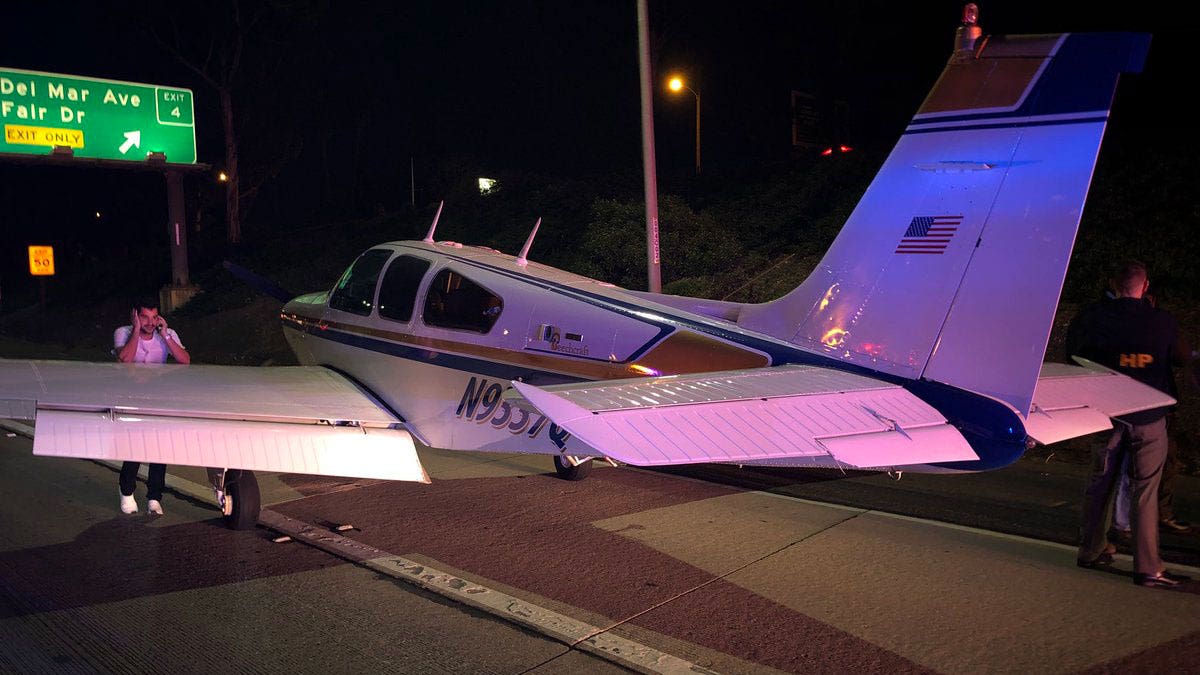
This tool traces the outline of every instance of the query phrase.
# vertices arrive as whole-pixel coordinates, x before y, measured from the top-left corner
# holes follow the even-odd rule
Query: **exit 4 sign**
[[[0,124],[4,128],[0,143],[0,153],[44,155],[59,147],[70,148],[73,156],[114,160],[144,161],[150,153],[163,153],[170,163],[196,163],[193,93],[187,89],[4,68],[0,68]]]

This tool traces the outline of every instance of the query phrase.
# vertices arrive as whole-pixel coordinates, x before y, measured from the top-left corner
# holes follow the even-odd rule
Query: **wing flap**
[[[206,467],[220,467],[266,471],[423,482],[430,482],[420,462],[410,435],[404,430],[197,418],[112,415],[103,413],[44,410],[38,413],[33,450],[35,455],[106,460],[118,460]]]
[[[545,389],[514,381],[514,388],[526,401],[591,448],[617,460],[643,466],[714,462],[733,463],[830,456],[856,468],[869,468],[978,459],[966,440],[933,408],[901,387],[869,378],[810,366],[786,366],[776,368],[593,384],[557,385]]]
[[[1026,421],[1026,432],[1036,441],[1047,444],[1105,430],[1111,428],[1110,418],[1141,411],[1170,406],[1176,403],[1174,398],[1134,379],[1084,359],[1077,359],[1083,366],[1052,363],[1044,363],[1034,392],[1033,403]]]

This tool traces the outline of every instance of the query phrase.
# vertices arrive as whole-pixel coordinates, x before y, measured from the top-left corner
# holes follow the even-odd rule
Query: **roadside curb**
[[[269,510],[262,510],[260,524],[288,535],[294,539],[375,571],[516,624],[580,650],[643,673],[681,674],[716,672],[683,659],[608,633],[609,628],[592,625],[461,578],[429,566],[370,546]]]
[[[5,419],[0,419],[0,429],[4,429],[10,432],[27,437],[32,439],[34,434],[34,428],[28,425]]]

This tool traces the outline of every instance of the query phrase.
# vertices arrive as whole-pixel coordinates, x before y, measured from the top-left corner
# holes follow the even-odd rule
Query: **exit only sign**
[[[193,99],[191,90],[186,89],[4,68],[0,68],[0,123],[4,126],[0,140],[0,153],[46,155],[58,147],[71,148],[73,156],[115,160],[144,161],[149,153],[163,153],[170,163],[196,163]]]

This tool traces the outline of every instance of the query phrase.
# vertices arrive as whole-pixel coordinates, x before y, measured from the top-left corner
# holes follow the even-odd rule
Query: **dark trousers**
[[[1179,457],[1178,445],[1174,437],[1170,436],[1170,429],[1174,428],[1175,416],[1173,412],[1167,418],[1169,442],[1167,456],[1163,469],[1163,473],[1158,495],[1159,501],[1159,519],[1164,520],[1172,520],[1176,517],[1173,500],[1175,489],[1176,479],[1181,470],[1182,463]]]
[[[165,464],[156,464],[152,463],[148,465],[147,492],[147,499],[161,501],[163,489],[165,484]],[[136,487],[136,480],[140,463],[127,461],[122,464],[119,482],[121,494],[127,496],[133,495]]]
[[[1084,499],[1081,528],[1081,541],[1078,553],[1079,560],[1091,561],[1099,557],[1108,544],[1107,537],[1120,469],[1127,452],[1130,457],[1129,467],[1131,498],[1131,523],[1134,542],[1134,569],[1139,574],[1155,575],[1163,570],[1159,555],[1158,508],[1158,490],[1167,453],[1166,420],[1161,419],[1146,425],[1129,425],[1116,421],[1116,428],[1104,446],[1096,448]]]

